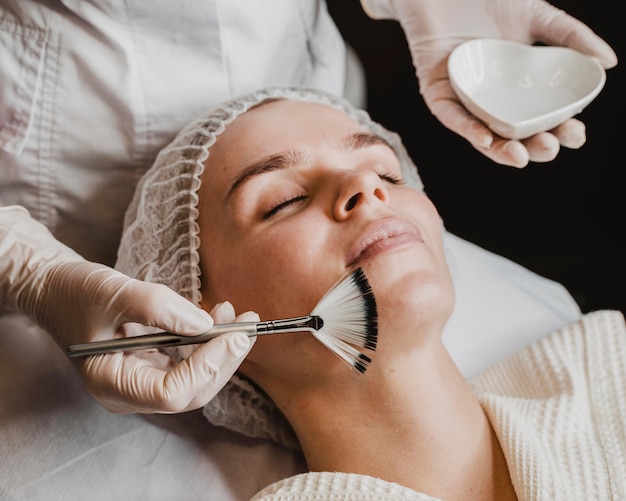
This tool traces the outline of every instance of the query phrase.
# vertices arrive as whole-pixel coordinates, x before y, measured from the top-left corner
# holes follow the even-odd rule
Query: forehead
[[[214,146],[221,147],[232,147],[234,143],[244,143],[248,140],[254,140],[256,148],[263,148],[262,141],[268,141],[268,147],[290,147],[293,142],[310,141],[321,139],[332,140],[336,139],[336,134],[362,128],[359,124],[342,112],[332,107],[322,104],[283,99],[262,104],[248,111],[233,121],[217,139]]]
[[[206,168],[203,178],[203,185],[210,184],[213,189],[218,189],[238,174],[239,170],[261,158],[281,152],[297,149],[313,149],[337,146],[347,135],[364,129],[357,122],[339,110],[323,104],[284,99],[264,103],[250,110],[234,120],[217,138],[215,144],[209,149],[209,156],[205,163]]]

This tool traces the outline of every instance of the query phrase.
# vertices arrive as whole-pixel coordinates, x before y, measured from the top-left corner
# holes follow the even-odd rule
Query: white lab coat
[[[50,228],[56,237],[89,259],[109,264],[114,262],[125,209],[140,177],[151,164],[156,154],[189,119],[227,98],[269,85],[298,84],[313,86],[342,95],[345,75],[345,46],[322,0],[89,0],[65,0],[58,2],[37,2],[29,0],[0,0],[0,205],[24,205],[34,217]]]

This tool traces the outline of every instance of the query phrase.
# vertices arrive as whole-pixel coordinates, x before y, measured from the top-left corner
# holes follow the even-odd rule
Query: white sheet
[[[299,454],[268,442],[248,439],[209,425],[199,413],[147,416],[110,414],[93,400],[63,354],[46,335],[19,316],[0,317],[0,500],[187,500],[192,498],[225,501],[246,500],[262,487],[278,479],[301,471],[305,466]],[[457,291],[457,305],[444,334],[444,341],[465,375],[469,377],[494,361],[580,316],[578,306],[562,286],[538,276],[511,262],[452,235],[446,234],[446,249]]]

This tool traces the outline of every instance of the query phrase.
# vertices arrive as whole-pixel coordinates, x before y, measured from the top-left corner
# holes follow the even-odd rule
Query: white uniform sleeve
[[[55,239],[46,227],[32,218],[27,210],[20,206],[6,206],[0,208],[0,308],[5,311],[18,311],[31,317],[30,298],[39,286],[42,276],[48,265],[55,263],[74,261],[85,261],[82,257],[71,249]]]

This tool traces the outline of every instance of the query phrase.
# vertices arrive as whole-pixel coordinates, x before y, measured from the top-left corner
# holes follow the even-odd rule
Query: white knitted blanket
[[[584,315],[582,319],[557,331],[488,369],[470,382],[496,432],[506,457],[514,487],[520,501],[626,500],[626,327],[621,312],[601,311]],[[331,472],[318,472],[298,475],[272,484],[257,494],[252,501],[372,501],[376,500],[403,501],[423,501],[436,499],[402,486],[368,476]]]

